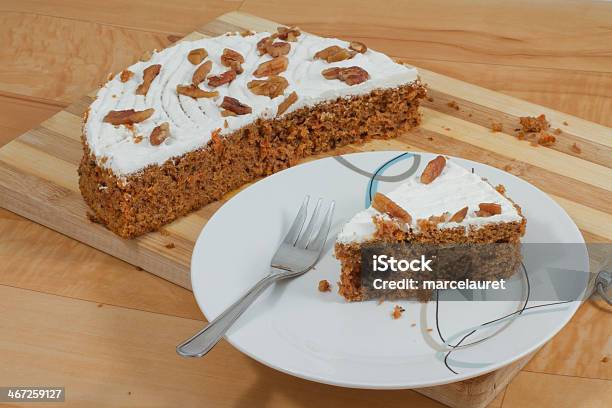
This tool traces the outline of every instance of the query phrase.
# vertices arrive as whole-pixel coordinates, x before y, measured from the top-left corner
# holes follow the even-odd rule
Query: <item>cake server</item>
[[[271,260],[270,273],[256,284],[203,329],[187,340],[177,346],[177,353],[184,357],[201,357],[210,351],[226,333],[232,325],[264,290],[272,284],[280,280],[300,276],[313,268],[322,253],[329,232],[335,205],[334,200],[329,204],[325,213],[321,216],[322,199],[319,199],[303,234],[302,230],[307,218],[309,197],[306,196],[288,232]]]

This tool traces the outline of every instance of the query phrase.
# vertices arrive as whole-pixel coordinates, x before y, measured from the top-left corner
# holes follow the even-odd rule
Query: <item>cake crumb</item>
[[[502,184],[498,184],[495,188],[495,190],[499,192],[500,194],[504,195],[506,193],[506,189],[504,185]]]
[[[574,152],[578,154],[579,154],[583,151],[582,150],[576,142],[572,144],[571,149]]]
[[[607,363],[609,360],[610,359],[606,356],[604,356],[601,360],[602,363]]]
[[[434,102],[434,99],[431,97],[427,97],[427,101],[432,102]]]
[[[524,132],[523,131],[519,131],[519,133],[517,135],[517,139],[520,140],[525,140],[526,138],[526,136]]]
[[[434,330],[431,328],[427,328],[426,330],[427,332],[431,332]]]
[[[448,106],[458,111],[460,109],[459,106],[456,101],[453,100],[453,101],[448,102],[447,105]]]
[[[100,224],[101,224],[101,222],[98,217],[94,214],[90,212],[87,212],[86,217],[87,215],[88,220],[93,223]]]
[[[398,305],[395,305],[393,310],[392,315],[393,319],[399,319],[402,315],[402,314],[405,310],[405,309]]]
[[[537,117],[521,117],[519,118],[522,129],[525,132],[538,132],[546,130],[550,128],[550,124],[547,120],[544,114],[542,114]]]
[[[331,287],[329,282],[328,281],[324,279],[324,280],[319,281],[318,288],[319,291],[322,292],[329,292],[331,291]]]
[[[165,245],[165,247],[169,249],[171,249],[175,248],[175,244],[171,242]]]
[[[449,127],[447,127],[443,126],[443,129],[447,131],[451,131],[452,129]]]
[[[508,164],[507,166],[506,164],[503,168],[504,171],[509,172],[512,170],[512,166]]]
[[[143,268],[139,266],[135,266],[135,269],[139,271],[144,271],[144,270]]]
[[[101,303],[97,304],[98,309],[99,308],[101,308],[105,305],[102,303]]]
[[[549,133],[543,131],[539,133],[537,141],[537,144],[544,146],[551,146],[555,144],[556,140],[555,136],[554,136]]]
[[[556,128],[554,131],[554,132],[556,135],[560,135],[562,132],[563,131],[559,128]]]
[[[159,231],[160,235],[165,236],[170,236],[170,232],[168,232],[168,231],[164,229],[160,229]]]
[[[500,132],[503,130],[503,126],[502,123],[498,122],[492,122],[491,125],[491,131],[494,132]]]
[[[430,136],[426,138],[430,141],[433,141],[434,139],[434,138]]]
[[[224,128],[228,128],[229,127],[227,119],[225,119],[224,122]]]
[[[569,126],[569,123],[567,121],[563,121],[563,125],[568,126]]]
[[[468,117],[472,117],[473,116],[471,112],[470,114],[469,112]]]

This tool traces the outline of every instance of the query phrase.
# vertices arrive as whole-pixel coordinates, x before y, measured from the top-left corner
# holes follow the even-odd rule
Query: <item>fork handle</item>
[[[262,292],[274,282],[279,279],[279,275],[275,274],[270,274],[262,279],[257,283],[240,298],[230,306],[202,330],[184,342],[177,346],[176,350],[178,354],[184,357],[201,357],[211,350],[219,341],[233,324],[244,312]]]

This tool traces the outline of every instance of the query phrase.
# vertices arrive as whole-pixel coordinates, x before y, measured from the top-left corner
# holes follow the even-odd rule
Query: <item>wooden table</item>
[[[117,72],[146,50],[167,45],[214,17],[229,11],[241,10],[291,24],[325,35],[361,39],[374,48],[405,59],[417,65],[612,127],[612,4],[604,2],[541,2],[530,4],[514,1],[444,1],[384,6],[380,3],[349,0],[315,2],[280,0],[211,1],[177,0],[155,4],[146,0],[94,2],[69,0],[2,2],[0,37],[0,146],[40,122],[104,81],[108,72]],[[372,391],[343,389],[299,380],[262,366],[222,342],[205,360],[182,360],[173,353],[175,344],[202,325],[203,318],[190,292],[7,211],[0,209],[0,385],[54,385],[66,387],[69,406],[298,406],[442,406],[412,391]],[[561,333],[545,346],[490,406],[499,407],[540,406],[601,406],[612,393],[612,355],[612,314],[600,300],[587,302]]]

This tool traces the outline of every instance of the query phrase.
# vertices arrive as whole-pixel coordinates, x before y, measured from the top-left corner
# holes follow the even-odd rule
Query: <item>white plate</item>
[[[372,172],[389,176],[404,173],[417,159],[410,152],[370,152],[342,156],[344,163],[335,158],[322,159],[297,166],[263,179],[236,195],[215,213],[198,238],[192,257],[192,287],[198,304],[210,321],[268,272],[270,259],[291,223],[304,196],[321,197],[336,201],[336,211],[326,251],[314,270],[294,280],[280,283],[266,291],[239,320],[227,335],[227,340],[239,350],[260,362],[288,374],[315,381],[348,387],[390,389],[425,387],[457,381],[480,375],[511,363],[541,346],[566,324],[579,306],[579,301],[529,310],[510,322],[500,333],[481,343],[452,353],[445,364],[442,344],[435,328],[435,301],[424,304],[416,302],[376,302],[348,303],[336,293],[321,293],[316,289],[321,278],[336,283],[339,276],[339,262],[332,256],[335,236],[345,221],[364,208],[369,190],[389,191],[395,182],[378,181],[370,183]],[[523,242],[568,243],[584,243],[579,230],[562,208],[540,190],[520,179],[487,165],[461,159],[455,159],[462,167],[471,168],[494,184],[504,184],[510,197],[522,206],[527,222],[527,232]],[[517,310],[518,302],[446,302],[440,301],[440,326],[444,334],[456,342],[473,327]],[[573,257],[565,267],[584,271],[588,270],[588,257],[585,249],[584,256]],[[396,303],[407,309],[400,320],[390,318],[391,310]],[[468,340],[477,340],[502,327],[498,326],[480,330]],[[435,155],[422,153],[418,174]]]

